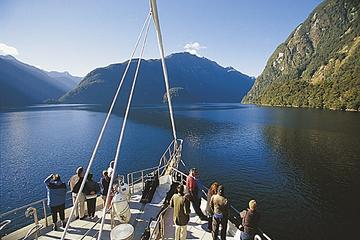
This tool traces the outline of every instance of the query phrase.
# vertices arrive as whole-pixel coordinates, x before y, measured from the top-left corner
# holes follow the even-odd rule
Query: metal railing
[[[164,236],[164,229],[165,231],[164,222],[164,216],[169,207],[170,206],[166,206],[159,214],[155,223],[155,226],[152,226],[153,230],[151,233],[149,238],[150,240],[157,239],[159,238],[158,234],[160,234],[160,238],[161,240]]]
[[[42,216],[41,220],[44,219],[45,223],[45,227],[49,226],[48,216],[51,214],[48,214],[47,199],[48,198],[44,198],[42,199],[41,199],[25,205],[0,214],[0,219],[10,218],[14,218],[10,215],[15,215],[19,212],[21,211],[25,211],[30,208],[33,208],[37,210],[39,209],[43,216]],[[40,228],[37,224],[30,230],[33,230],[31,235],[34,233],[36,233],[41,230],[44,226],[43,227],[42,223]],[[15,231],[18,229],[18,226],[23,226],[29,223],[25,220],[23,224],[19,224],[15,227],[10,225],[9,223],[10,229],[10,230]],[[4,236],[6,232],[5,233],[5,229],[2,229],[1,233],[1,236]],[[65,195],[69,195],[72,191],[68,191]],[[67,201],[71,200],[71,196],[69,199],[67,196],[66,201]],[[9,221],[12,219],[7,219],[4,221]],[[19,217],[24,215],[22,215],[18,215],[18,219]],[[13,219],[11,223],[15,222]],[[27,238],[30,236],[26,236]]]
[[[182,146],[183,140],[179,138],[177,141],[173,140],[168,146],[160,158],[158,166],[137,171],[133,172],[127,174],[127,183],[129,187],[130,193],[134,193],[134,188],[136,183],[141,183],[142,189],[144,189],[145,181],[147,178],[156,173],[159,177],[163,175],[172,163],[172,168],[177,168],[181,157]]]

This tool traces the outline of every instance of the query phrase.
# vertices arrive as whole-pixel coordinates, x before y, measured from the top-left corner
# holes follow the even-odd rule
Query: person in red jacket
[[[208,220],[208,219],[202,211],[200,207],[201,201],[201,196],[202,190],[198,179],[199,175],[197,170],[196,168],[192,168],[189,173],[186,180],[186,187],[188,192],[189,198],[196,213],[200,218],[200,219],[204,221]]]

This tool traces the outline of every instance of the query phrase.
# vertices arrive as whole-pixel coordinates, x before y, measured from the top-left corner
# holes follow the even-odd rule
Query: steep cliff
[[[264,70],[256,80],[255,84],[243,100],[244,103],[251,103],[263,105],[272,105],[334,109],[360,110],[360,0],[326,0],[317,7],[304,22],[293,31],[285,42],[279,45],[268,61]]]

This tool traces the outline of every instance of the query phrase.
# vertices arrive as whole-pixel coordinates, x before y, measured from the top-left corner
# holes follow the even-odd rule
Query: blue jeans
[[[254,239],[254,235],[244,232],[241,232],[240,236],[240,240],[253,240]]]

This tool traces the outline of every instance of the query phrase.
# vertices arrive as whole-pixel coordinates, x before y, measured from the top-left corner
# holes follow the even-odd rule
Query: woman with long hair
[[[216,194],[219,186],[220,184],[217,182],[213,182],[208,191],[207,196],[207,200],[206,213],[208,217],[209,221],[208,222],[208,228],[211,232],[212,228],[212,218],[214,213],[213,212],[210,206],[210,201],[212,196]]]

